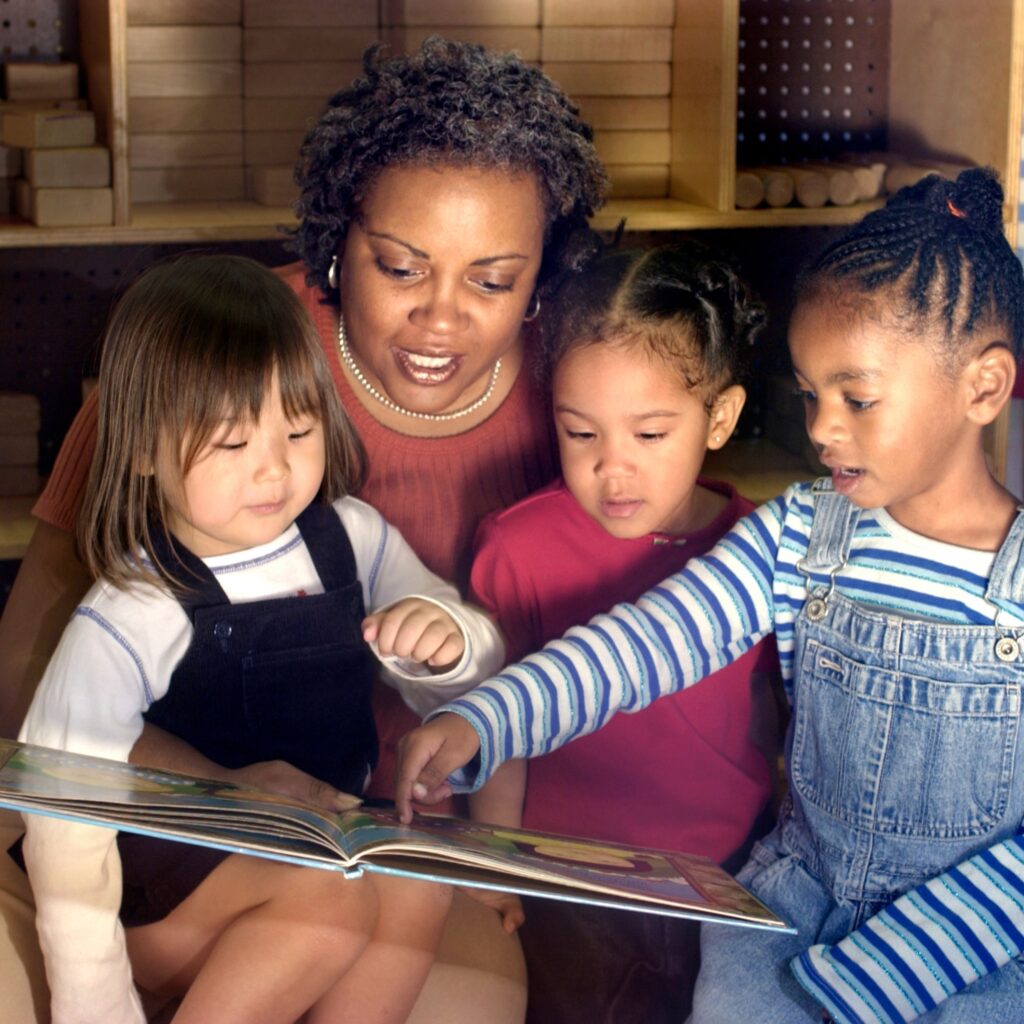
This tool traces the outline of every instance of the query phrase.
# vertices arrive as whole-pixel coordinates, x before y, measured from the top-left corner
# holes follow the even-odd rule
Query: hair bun
[[[1002,234],[1002,210],[1003,192],[995,173],[992,169],[979,167],[966,170],[960,173],[954,182],[947,184],[948,211],[962,217],[982,231]]]

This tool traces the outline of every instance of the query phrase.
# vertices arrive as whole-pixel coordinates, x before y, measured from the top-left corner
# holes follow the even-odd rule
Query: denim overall
[[[161,560],[189,590],[179,598],[193,625],[193,639],[172,677],[167,693],[146,711],[145,720],[181,738],[215,762],[233,769],[266,760],[283,760],[346,792],[362,794],[377,757],[377,738],[370,701],[375,662],[361,634],[364,606],[351,543],[333,507],[314,503],[299,516],[297,524],[323,586],[325,593],[231,604],[213,574],[198,558],[176,543],[173,552],[157,549]],[[157,920],[175,907],[227,854],[123,833],[119,837],[125,883],[122,918],[128,926]]]
[[[857,605],[833,588],[846,562],[860,510],[844,498],[816,485],[814,518],[807,553],[798,567],[808,578],[808,597],[796,622],[793,713],[786,744],[789,790],[774,831],[756,846],[738,879],[799,931],[798,935],[777,935],[722,926],[703,926],[701,967],[691,1024],[821,1022],[822,1012],[791,976],[788,960],[816,942],[834,943],[905,891],[1017,831],[1024,816],[1024,730],[1020,723],[1021,686],[1024,681],[1024,637],[1016,627],[951,625],[910,619]],[[1024,965],[1017,959],[919,1020],[930,1022],[1024,1021]],[[1024,593],[1024,513],[1018,515],[994,562],[985,599],[996,608],[1018,606]]]

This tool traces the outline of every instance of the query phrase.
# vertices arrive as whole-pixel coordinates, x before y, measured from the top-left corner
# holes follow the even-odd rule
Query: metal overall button
[[[1011,662],[1017,660],[1020,654],[1020,643],[1016,638],[1009,636],[1005,636],[998,639],[995,645],[994,651],[997,658],[1004,662]]]
[[[827,613],[828,607],[826,597],[814,596],[808,601],[806,607],[806,615],[809,620],[814,622],[819,621],[824,618]]]

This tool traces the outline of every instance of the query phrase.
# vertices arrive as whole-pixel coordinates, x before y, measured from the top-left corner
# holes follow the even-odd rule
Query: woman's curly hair
[[[478,45],[445,40],[430,36],[415,54],[384,59],[379,43],[369,48],[363,58],[364,74],[330,98],[324,113],[303,142],[295,175],[301,194],[297,210],[300,220],[292,245],[309,269],[308,281],[330,295],[327,279],[328,268],[361,203],[384,168],[409,163],[451,163],[534,174],[541,192],[546,212],[545,248],[539,284],[583,262],[595,247],[587,220],[602,203],[608,180],[592,145],[593,133],[564,93],[543,72],[524,63],[517,55],[488,51]]]

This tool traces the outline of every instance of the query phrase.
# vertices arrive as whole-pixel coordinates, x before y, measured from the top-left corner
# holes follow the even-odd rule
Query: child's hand
[[[239,769],[224,771],[224,777],[230,782],[257,788],[270,793],[274,793],[300,800],[332,813],[338,813],[355,808],[361,804],[361,798],[340,791],[285,761],[277,760],[255,763]]]
[[[493,890],[482,889],[475,887],[465,887],[461,890],[473,899],[497,912],[501,920],[503,930],[508,934],[512,934],[525,922],[525,915],[520,898],[516,894]]]
[[[469,762],[479,750],[479,739],[473,727],[459,715],[445,713],[405,735],[399,742],[396,769],[396,806],[402,823],[411,822],[413,813],[411,803],[415,799],[427,804],[436,804],[450,796],[452,791],[447,779],[451,772]]]
[[[367,617],[362,622],[363,637],[369,643],[375,642],[381,657],[396,656],[427,664],[440,672],[456,664],[462,656],[465,648],[463,633],[453,618],[438,604],[418,598],[405,598]]]

